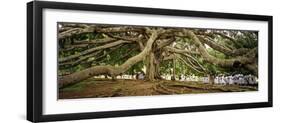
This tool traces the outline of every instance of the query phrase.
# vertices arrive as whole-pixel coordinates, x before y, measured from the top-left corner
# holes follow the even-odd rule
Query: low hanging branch
[[[187,50],[181,50],[176,48],[170,47],[166,47],[166,49],[167,51],[183,55],[187,57],[188,57],[188,61],[193,65],[195,66],[194,63],[191,62],[190,59],[194,62],[196,63],[200,70],[201,69],[204,71],[206,71],[204,67],[197,61],[199,60],[197,60],[193,57],[190,55],[188,54],[192,54],[195,55],[193,54],[197,55],[201,54],[198,52]]]
[[[143,51],[137,55],[130,58],[124,63],[122,65],[115,67],[117,66],[109,66],[111,65],[103,66],[95,66],[78,72],[68,75],[59,78],[59,86],[60,88],[64,86],[78,82],[93,76],[102,75],[109,75],[113,77],[122,73],[123,73],[133,66],[135,64],[143,60],[150,52],[152,48],[152,46],[154,42],[157,38],[159,34],[158,35],[158,31],[154,30],[152,30],[151,33],[151,35],[148,41],[147,42],[145,47]]]
[[[191,64],[198,67],[198,69],[202,69],[200,70],[205,71],[207,70],[203,67],[204,66],[200,64],[198,60],[197,60],[193,57],[191,55],[185,54],[180,54],[187,57],[187,59],[189,62]]]
[[[181,60],[181,61],[189,67],[196,71],[196,72],[200,73],[204,73],[204,71],[201,71],[196,68],[196,66],[194,66],[191,64],[187,63],[184,59],[177,55],[175,55],[177,59]]]
[[[82,28],[80,27],[76,27],[72,29],[66,30],[68,31],[64,31],[60,33],[59,32],[58,39],[60,40],[77,35],[88,33],[94,33],[92,32],[101,33],[107,33],[128,32],[132,31],[133,32],[139,32],[141,33],[145,31],[143,28],[133,28],[129,26],[123,26],[117,27],[119,26],[113,27],[107,27],[91,26],[82,26]]]
[[[93,59],[88,61],[85,63],[89,63],[100,59],[101,58],[105,57],[107,55],[105,54],[100,56],[96,56],[98,55],[103,51],[105,50],[99,50],[95,52],[88,55],[82,56],[84,57],[79,57],[79,59],[74,61],[68,62],[64,62],[58,65],[61,67],[68,66],[66,67],[71,67],[81,64],[79,63],[84,63],[84,61],[89,60],[87,59],[91,58]],[[109,54],[115,51],[122,46],[124,45],[118,45],[118,46],[110,48],[109,47],[110,51],[108,52]]]
[[[117,41],[117,39],[111,38],[103,38],[105,39],[100,39],[90,40],[76,41],[74,41],[74,44],[100,44],[109,43],[115,41]]]
[[[67,57],[61,58],[60,57],[59,62],[63,62],[71,60],[77,58],[81,56],[86,55],[95,51],[109,48],[120,45],[121,44],[127,43],[131,43],[130,41],[126,41],[120,40],[115,42],[114,42],[100,46],[89,49],[86,50],[81,52],[74,55],[73,55]]]
[[[171,52],[183,54],[187,53],[188,54],[192,54],[199,55],[200,53],[196,51],[187,50],[183,50],[175,48],[168,46],[164,48],[166,49],[166,50]]]
[[[101,52],[102,50],[95,52],[89,55],[79,58],[79,60],[68,62],[66,62],[59,64],[60,67],[65,66],[72,67],[77,65],[83,61],[89,59],[87,58],[91,58],[95,56]]]
[[[191,39],[198,48],[199,51],[201,55],[204,59],[206,61],[215,65],[218,65],[222,67],[233,67],[235,63],[236,64],[248,64],[253,63],[254,59],[250,57],[251,58],[247,57],[239,56],[235,58],[227,59],[219,59],[211,55],[206,51],[205,47],[204,47],[199,39],[192,31],[184,29],[183,32],[178,34],[178,35],[182,36],[186,36]]]
[[[237,56],[245,54],[251,50],[247,48],[241,48],[233,50],[231,50],[216,43],[208,38],[205,38],[201,36],[198,36],[198,38],[199,38],[201,42],[206,44],[215,50],[220,51],[220,52],[230,56]]]

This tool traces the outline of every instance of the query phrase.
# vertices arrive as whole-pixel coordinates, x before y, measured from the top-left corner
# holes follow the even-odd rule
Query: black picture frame
[[[273,16],[256,15],[240,14],[226,13],[208,12],[194,11],[176,10],[164,9],[148,8],[132,7],[118,6],[100,5],[86,4],[74,3],[52,2],[38,1],[34,1],[27,3],[27,120],[34,122],[55,121],[71,120],[86,119],[129,116],[162,114],[179,113],[191,112],[210,111],[218,110],[241,109],[250,108],[269,107],[273,107],[273,96],[272,92],[273,80],[272,68],[273,62],[272,63],[273,55],[272,57],[273,27]],[[166,107],[155,109],[124,110],[120,111],[93,112],[87,113],[74,113],[68,114],[46,115],[43,114],[42,89],[43,88],[42,81],[42,74],[43,70],[42,63],[42,27],[43,29],[42,22],[43,13],[42,10],[46,8],[53,9],[78,10],[92,11],[109,12],[114,12],[138,14],[166,15],[173,16],[203,17],[204,18],[221,18],[225,19],[246,20],[251,20],[264,21],[268,22],[268,99],[266,102],[250,103],[233,104],[215,105],[199,106],[179,107]]]

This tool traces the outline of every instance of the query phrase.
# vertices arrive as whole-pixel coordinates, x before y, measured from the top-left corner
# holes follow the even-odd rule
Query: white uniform
[[[223,76],[222,79],[221,84],[225,85],[227,82],[227,78]]]
[[[209,83],[208,77],[203,77],[202,80],[203,78],[203,83]]]
[[[214,82],[215,84],[219,84],[219,82],[218,77],[215,77]]]
[[[241,84],[245,84],[245,81],[243,76],[241,76],[240,75],[238,84],[243,85]]]
[[[232,84],[230,85],[234,84],[233,76],[229,76],[229,84]]]

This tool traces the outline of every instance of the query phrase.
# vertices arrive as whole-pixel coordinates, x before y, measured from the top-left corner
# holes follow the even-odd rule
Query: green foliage
[[[209,54],[216,57],[216,58],[225,59],[227,56],[224,54],[218,51],[211,49],[213,48],[208,48],[207,50]]]
[[[144,72],[142,70],[144,66],[144,63],[142,62],[140,62],[136,64],[131,67],[126,73],[127,74],[132,75],[137,73],[138,72]]]
[[[168,74],[172,74],[172,71],[173,65],[172,61],[169,60],[161,62],[160,67],[160,74],[163,75]]]

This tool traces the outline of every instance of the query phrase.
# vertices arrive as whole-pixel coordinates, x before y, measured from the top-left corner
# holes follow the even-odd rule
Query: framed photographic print
[[[35,122],[84,119],[128,116],[162,114],[220,110],[265,107],[272,107],[272,16],[224,13],[147,8],[71,3],[35,1],[27,3],[27,110],[27,120]]]

